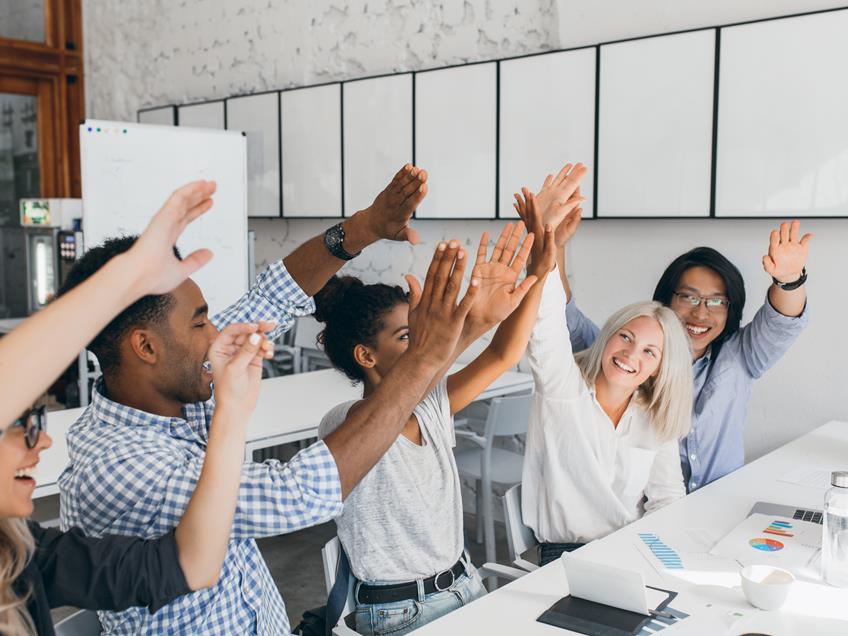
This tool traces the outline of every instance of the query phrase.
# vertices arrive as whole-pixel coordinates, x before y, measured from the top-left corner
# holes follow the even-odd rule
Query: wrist
[[[141,262],[136,263],[136,259],[132,249],[124,253],[118,255],[111,259],[104,270],[110,270],[120,276],[124,281],[130,283],[119,286],[121,298],[125,305],[131,304],[137,300],[151,293],[151,285],[145,269],[145,263]]]
[[[380,237],[371,227],[367,208],[357,212],[351,217],[342,223],[345,236],[344,245],[345,250],[350,253],[357,253],[368,246],[377,241]]]

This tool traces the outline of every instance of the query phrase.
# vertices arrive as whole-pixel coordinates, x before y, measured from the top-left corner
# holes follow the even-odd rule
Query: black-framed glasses
[[[694,294],[683,292],[672,292],[681,304],[693,307],[697,307],[703,302],[708,311],[727,311],[730,301],[722,297],[702,297]]]
[[[28,410],[14,421],[11,425],[13,427],[20,427],[24,429],[24,439],[28,448],[33,449],[37,444],[41,432],[46,432],[47,425],[46,416],[46,405],[40,405]]]

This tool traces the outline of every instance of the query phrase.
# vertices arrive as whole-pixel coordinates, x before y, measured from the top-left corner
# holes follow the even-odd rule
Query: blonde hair
[[[593,387],[602,370],[602,354],[609,340],[628,323],[639,317],[650,317],[657,321],[663,331],[663,348],[657,376],[648,378],[639,388],[636,395],[637,403],[649,412],[652,427],[660,440],[682,439],[690,429],[693,394],[693,384],[691,351],[688,338],[678,317],[673,311],[657,302],[650,301],[631,304],[619,310],[609,318],[591,347],[575,355],[575,359],[587,383]]]
[[[24,519],[0,519],[0,633],[4,636],[35,636],[35,628],[26,607],[28,593],[19,598],[13,590],[12,585],[21,574],[32,556],[35,544]]]

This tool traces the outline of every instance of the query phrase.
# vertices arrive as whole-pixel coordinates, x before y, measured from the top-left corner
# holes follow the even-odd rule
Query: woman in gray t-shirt
[[[440,379],[414,411],[400,437],[346,499],[342,514],[336,519],[339,537],[358,583],[356,590],[356,631],[362,634],[405,634],[485,594],[480,577],[463,552],[463,523],[459,476],[452,450],[455,445],[452,415],[464,407],[522,356],[535,320],[543,281],[555,262],[551,238],[548,262],[540,262],[518,288],[514,284],[526,260],[532,240],[527,240],[516,256],[523,225],[505,227],[490,260],[486,261],[488,237],[483,234],[473,276],[481,282],[467,324],[477,325],[460,341],[463,348],[510,312],[511,316],[501,324],[489,346],[463,370]],[[316,318],[327,325],[318,337],[334,366],[353,381],[363,383],[363,398],[368,396],[408,346],[408,296],[400,287],[381,284],[367,285],[353,277],[333,278],[316,297]],[[342,403],[324,415],[318,435],[324,437],[340,424],[357,401]]]

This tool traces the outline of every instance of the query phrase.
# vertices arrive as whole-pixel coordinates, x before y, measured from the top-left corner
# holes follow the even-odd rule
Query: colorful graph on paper
[[[661,564],[666,569],[675,569],[682,570],[684,567],[682,560],[677,552],[666,544],[656,535],[652,533],[639,533],[639,537],[644,544],[648,547],[653,555]]]

